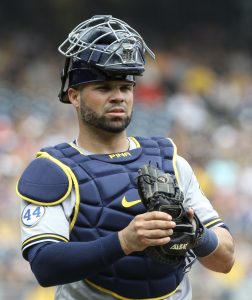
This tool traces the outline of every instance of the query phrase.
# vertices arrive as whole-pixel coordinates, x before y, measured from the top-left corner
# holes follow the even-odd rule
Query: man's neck
[[[95,132],[80,132],[79,136],[76,142],[79,147],[83,148],[87,151],[94,154],[103,154],[116,153],[128,151],[129,147],[129,141],[126,134],[126,130],[120,133],[113,133],[101,132],[97,131]]]

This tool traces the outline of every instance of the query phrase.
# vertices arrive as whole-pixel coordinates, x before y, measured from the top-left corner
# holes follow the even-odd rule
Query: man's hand
[[[168,214],[163,212],[156,211],[151,212],[147,212],[143,214],[138,215],[132,220],[128,226],[119,232],[119,238],[122,248],[126,255],[136,251],[142,251],[146,248],[150,246],[165,245],[170,241],[170,237],[173,233],[173,229],[177,225],[172,221],[172,217]]]

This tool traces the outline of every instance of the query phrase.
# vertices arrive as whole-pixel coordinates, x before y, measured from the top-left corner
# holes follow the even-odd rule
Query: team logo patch
[[[45,207],[41,206],[37,206],[33,204],[28,204],[24,209],[22,213],[21,219],[23,224],[26,226],[31,227],[38,223],[39,221],[43,216],[45,212]]]

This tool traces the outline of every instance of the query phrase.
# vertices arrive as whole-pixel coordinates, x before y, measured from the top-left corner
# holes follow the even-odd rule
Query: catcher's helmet
[[[73,87],[83,83],[110,80],[123,80],[135,82],[134,76],[140,75],[144,72],[145,58],[145,49],[155,59],[154,53],[149,49],[140,35],[126,23],[109,15],[97,15],[88,20],[83,22],[72,30],[65,41],[60,45],[58,49],[66,58],[65,65],[61,74],[61,79],[62,85],[59,94],[60,102],[69,103],[69,101],[65,87],[68,78],[68,87]]]

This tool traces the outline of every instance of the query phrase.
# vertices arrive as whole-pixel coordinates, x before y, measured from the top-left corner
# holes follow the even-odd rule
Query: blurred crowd
[[[135,109],[132,123],[128,131],[129,135],[151,136],[155,135],[172,137],[178,148],[178,153],[184,157],[191,163],[198,178],[202,189],[219,212],[221,217],[228,225],[236,241],[236,263],[231,273],[227,275],[217,274],[202,268],[199,263],[195,264],[190,274],[194,290],[193,300],[242,300],[249,299],[252,292],[252,259],[251,255],[252,231],[252,150],[252,54],[245,48],[231,48],[225,49],[218,47],[195,49],[193,44],[182,43],[169,49],[156,51],[156,62],[148,61],[145,75],[138,80],[135,90]],[[78,133],[74,109],[69,105],[59,103],[57,96],[60,86],[60,70],[63,65],[63,58],[55,51],[42,47],[43,41],[30,34],[15,35],[0,46],[0,227],[1,244],[0,251],[0,299],[11,300],[29,300],[52,299],[53,289],[45,289],[39,288],[26,261],[21,257],[19,223],[19,199],[15,192],[17,180],[26,165],[34,158],[36,153],[41,147],[75,139]]]

